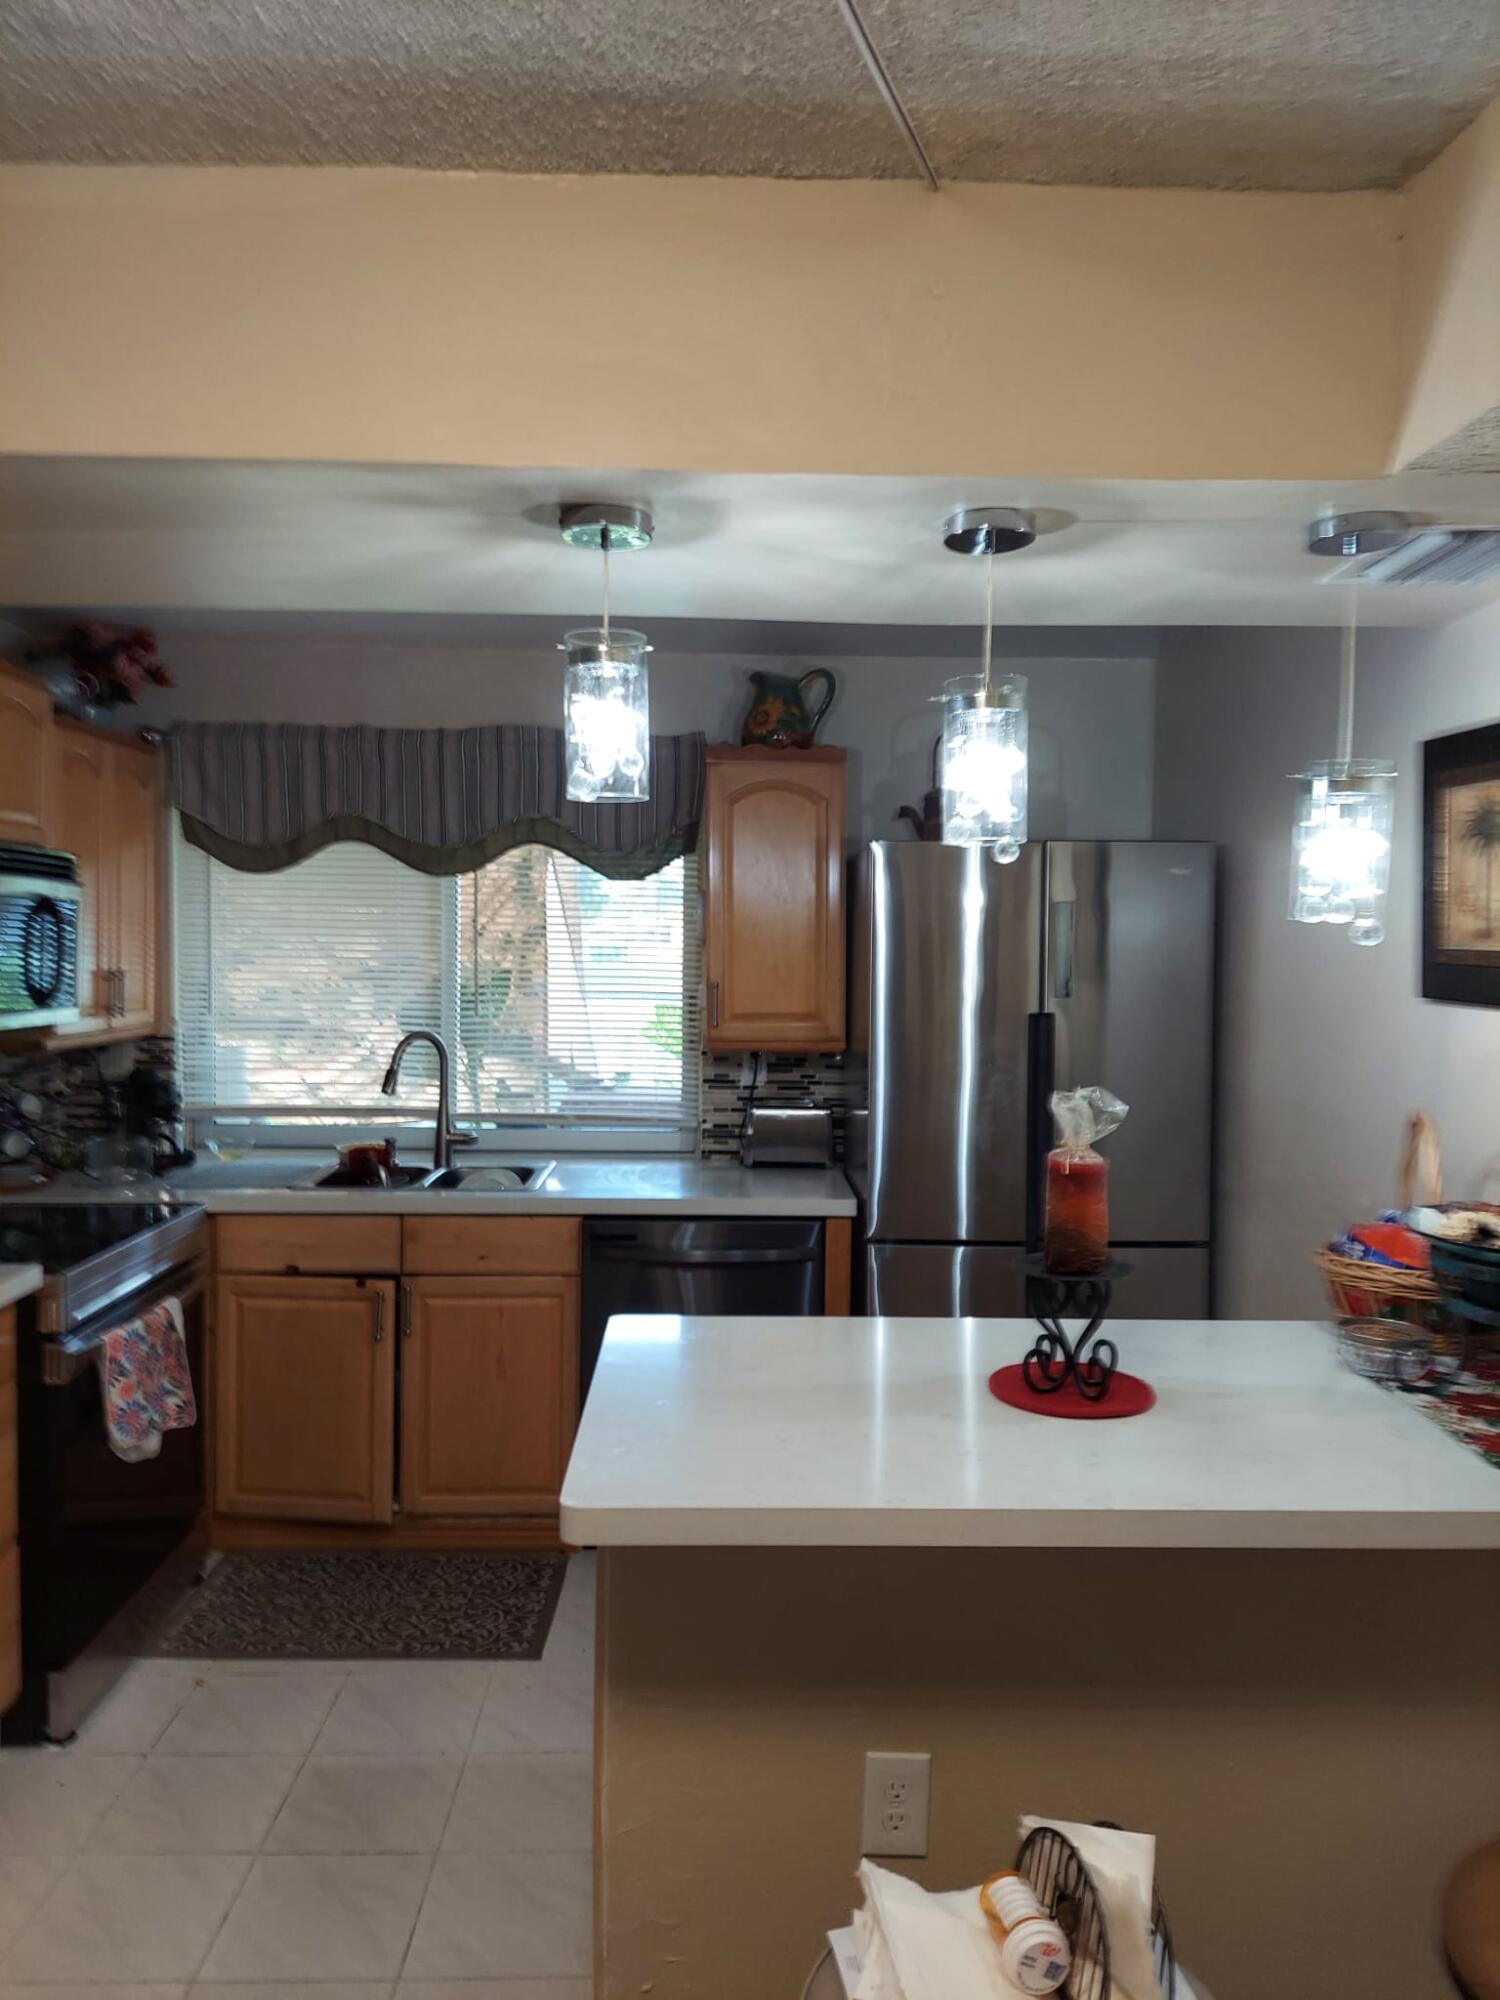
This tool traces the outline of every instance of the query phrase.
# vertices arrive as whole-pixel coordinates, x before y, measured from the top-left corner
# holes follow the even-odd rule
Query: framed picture
[[[1424,751],[1423,995],[1430,999],[1500,1007],[1500,723],[1426,741]]]

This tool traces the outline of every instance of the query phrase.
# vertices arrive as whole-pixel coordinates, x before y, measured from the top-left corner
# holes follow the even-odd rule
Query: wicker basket
[[[1343,1256],[1327,1246],[1315,1255],[1338,1318],[1386,1318],[1439,1330],[1444,1320],[1441,1293],[1429,1274]],[[1425,1113],[1415,1112],[1409,1118],[1398,1179],[1397,1208],[1403,1210],[1417,1203],[1436,1203],[1442,1199],[1439,1147],[1435,1129]]]

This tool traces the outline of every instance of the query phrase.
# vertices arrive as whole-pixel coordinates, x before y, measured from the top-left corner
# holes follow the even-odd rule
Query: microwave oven
[[[65,1024],[79,1019],[79,927],[81,896],[76,860],[71,855],[40,848],[0,843],[0,1032]]]

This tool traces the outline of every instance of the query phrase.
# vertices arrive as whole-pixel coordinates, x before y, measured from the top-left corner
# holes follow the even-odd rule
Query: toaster
[[[827,1167],[833,1160],[832,1114],[827,1110],[813,1107],[789,1107],[754,1105],[747,1113],[741,1136],[741,1160],[745,1166],[794,1166]]]

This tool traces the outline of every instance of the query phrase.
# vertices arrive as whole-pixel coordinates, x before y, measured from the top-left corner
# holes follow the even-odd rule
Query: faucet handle
[[[471,1129],[463,1128],[450,1128],[447,1135],[450,1146],[459,1147],[469,1147],[476,1146],[479,1142],[479,1135]]]

